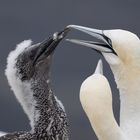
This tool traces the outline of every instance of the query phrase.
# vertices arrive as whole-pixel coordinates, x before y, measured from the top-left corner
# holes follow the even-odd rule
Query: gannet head
[[[140,41],[138,37],[134,34],[131,32],[124,30],[117,29],[115,30],[105,30],[103,31],[104,35],[110,39],[110,45],[114,51],[115,53],[116,51],[116,57],[113,57],[117,59],[118,57],[118,62],[117,60],[115,64],[113,60],[112,62],[111,59],[107,59],[106,57],[106,59],[110,65],[114,65],[118,63],[119,65],[119,63],[123,63],[123,65],[131,65],[135,64],[136,60],[140,61],[138,58],[139,58],[140,50]],[[104,56],[108,56],[104,53],[102,53],[106,55]]]
[[[128,75],[131,76],[133,72],[134,73],[140,73],[140,41],[138,37],[134,34],[128,31],[124,30],[117,29],[113,30],[101,30],[89,28],[81,26],[74,25],[70,25],[67,27],[76,29],[86,33],[102,41],[103,42],[84,41],[85,40],[69,39],[68,41],[86,46],[96,50],[101,53],[102,53],[106,60],[109,64],[110,65],[112,70],[115,74],[116,76],[119,72],[120,75],[122,72],[122,75],[127,77]],[[125,76],[124,74],[125,72]]]
[[[101,59],[98,63],[94,74],[93,74],[87,78],[85,80],[82,84],[80,90],[80,101],[85,112],[98,138],[99,139],[108,139],[106,138],[108,134],[108,132],[107,132],[112,126],[113,130],[115,125],[116,125],[113,113],[112,106],[112,96],[110,87],[108,81],[104,75],[103,77],[102,68],[102,64]],[[111,134],[110,136],[110,138],[112,134],[109,132]],[[109,129],[108,128],[109,126]]]
[[[102,108],[106,107],[110,109],[112,106],[112,96],[110,91],[110,87],[109,87],[107,79],[103,75],[103,69],[102,62],[103,61],[99,60],[95,71],[92,75],[86,78],[82,84],[80,90],[80,100],[83,107],[85,111],[86,113],[87,111],[87,115],[91,115],[95,116],[100,114],[97,113],[101,113],[104,114],[104,111],[106,111],[106,108],[105,110]],[[93,110],[94,114],[91,113]]]
[[[101,113],[104,114],[104,111],[108,111],[105,109],[105,110],[102,108],[109,108],[109,112],[112,107],[112,97],[109,85],[107,80],[103,74],[103,69],[102,62],[103,61],[99,60],[95,71],[94,74],[93,74],[87,78],[85,80],[82,84],[80,90],[80,100],[83,107],[85,111],[90,118],[90,114],[96,117]],[[93,114],[92,114],[92,110],[95,113]]]
[[[43,41],[43,42],[33,45],[31,40],[28,40],[24,41],[18,45],[17,45],[16,49],[11,52],[10,53],[8,57],[7,62],[6,76],[8,77],[13,76],[13,75],[17,77],[22,81],[28,81],[38,74],[41,76],[42,75],[47,75],[49,74],[51,59],[52,55],[54,50],[60,42],[65,36],[67,32],[67,30],[65,30],[63,31],[58,33],[54,33],[54,35],[48,39]]]

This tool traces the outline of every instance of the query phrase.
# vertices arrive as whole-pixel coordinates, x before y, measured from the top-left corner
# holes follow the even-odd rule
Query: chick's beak
[[[53,53],[55,49],[58,45],[63,39],[67,34],[69,31],[68,27],[67,29],[66,27],[63,31],[57,32],[53,34],[54,35],[48,38],[50,39],[45,40],[39,44],[39,48],[37,53],[34,59],[34,62],[33,63],[35,64],[39,58],[43,55],[46,57],[47,57]]]

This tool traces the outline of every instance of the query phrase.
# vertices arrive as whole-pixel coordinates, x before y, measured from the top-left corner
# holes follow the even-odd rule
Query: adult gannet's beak
[[[66,39],[67,41],[78,44],[86,46],[94,49],[101,52],[110,53],[115,53],[113,54],[117,55],[113,48],[112,47],[112,43],[110,39],[106,36],[105,37],[104,30],[93,29],[91,28],[81,26],[75,25],[68,25],[70,26],[66,26],[71,29],[76,29],[83,32],[88,34],[104,42],[100,43],[102,42],[98,42],[88,41],[83,40],[73,39]]]

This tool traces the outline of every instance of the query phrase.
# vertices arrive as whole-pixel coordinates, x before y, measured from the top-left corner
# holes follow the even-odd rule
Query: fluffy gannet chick
[[[89,41],[71,40],[72,42],[80,44],[94,49],[102,53],[106,60],[110,66],[115,78],[116,83],[120,93],[120,126],[127,136],[131,139],[135,140],[139,140],[140,138],[140,89],[139,85],[140,81],[140,40],[137,35],[131,32],[124,30],[119,29],[111,30],[103,30],[93,29],[81,26],[71,25],[69,27],[77,29],[103,41],[102,43],[97,42]]]
[[[37,44],[33,45],[31,40],[24,41],[18,45],[17,45],[16,49],[11,52],[10,53],[7,60],[7,67],[5,72],[9,83],[16,97],[23,108],[28,117],[30,121],[31,127],[32,128],[31,132],[19,132],[6,135],[0,138],[0,140],[38,140],[68,140],[69,134],[67,118],[65,110],[61,102],[57,98],[54,94],[51,87],[50,76],[51,72],[50,70],[52,59],[53,52],[61,40],[67,35],[68,29],[66,29],[63,31],[55,34],[47,40]]]
[[[112,106],[112,96],[110,86],[108,81],[105,76],[103,76],[102,62],[100,59],[99,61],[96,68],[95,73],[90,76],[82,83],[80,91],[80,100],[83,108],[89,120],[91,125],[95,132],[99,140],[128,140],[125,136],[120,128],[117,123],[114,117]]]

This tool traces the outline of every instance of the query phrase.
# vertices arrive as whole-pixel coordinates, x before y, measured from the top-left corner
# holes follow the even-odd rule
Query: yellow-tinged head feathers
[[[113,66],[118,65],[131,65],[134,67],[139,67],[140,69],[140,41],[138,37],[135,34],[128,31],[119,29],[109,30],[102,30],[90,28],[82,26],[74,25],[70,25],[67,27],[74,29],[75,29],[90,35],[93,37],[98,39],[102,41],[102,42],[87,41],[83,40],[72,39],[68,40],[68,41],[85,46],[96,50],[102,53],[105,57],[109,64]]]
[[[106,36],[110,39],[112,43],[112,47],[115,51],[118,56],[118,57],[120,60],[124,65],[128,65],[136,62],[137,60],[140,61],[140,41],[138,37],[134,34],[131,32],[123,30],[117,29],[115,30],[104,30],[104,32],[105,36]]]

